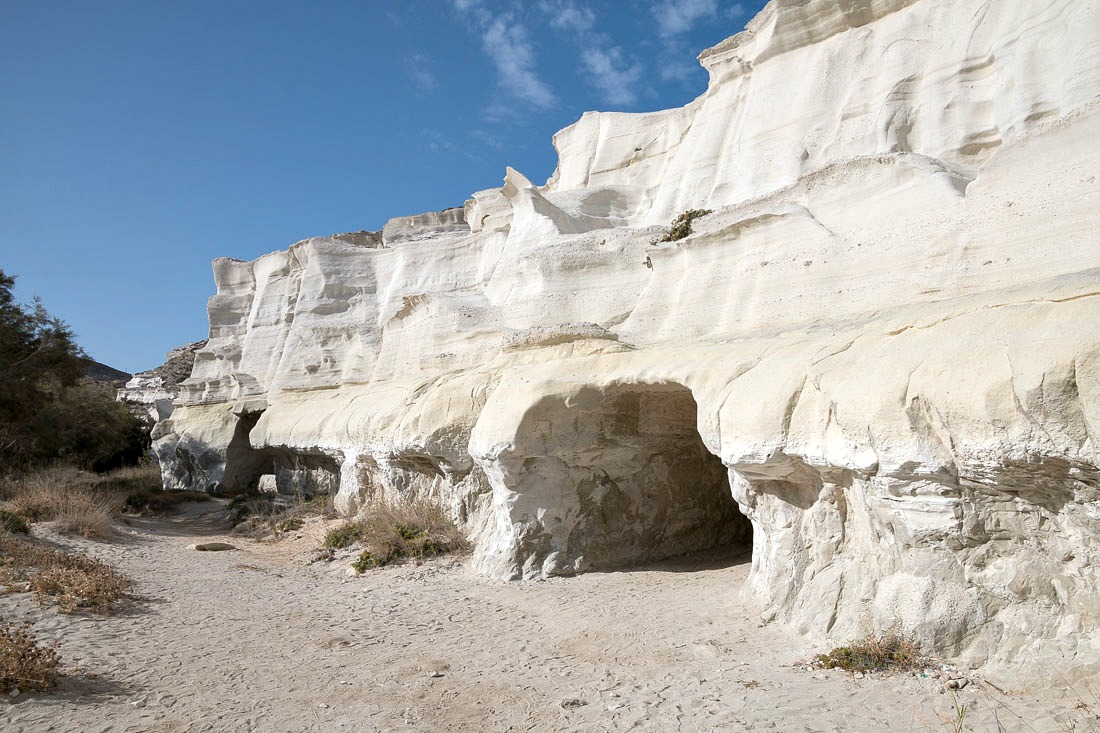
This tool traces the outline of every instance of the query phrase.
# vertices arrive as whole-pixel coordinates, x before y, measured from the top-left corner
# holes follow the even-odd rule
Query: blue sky
[[[17,276],[16,294],[24,302],[39,294],[50,312],[68,322],[91,357],[130,373],[155,367],[169,348],[206,337],[205,303],[213,291],[210,260],[222,256],[250,259],[310,236],[381,227],[388,218],[460,205],[473,191],[500,185],[507,164],[538,182],[548,178],[556,162],[550,136],[589,109],[643,111],[682,105],[705,90],[706,75],[694,59],[699,51],[740,30],[764,3],[711,0],[365,0],[341,2],[189,2],[8,0],[0,11],[0,269]]]

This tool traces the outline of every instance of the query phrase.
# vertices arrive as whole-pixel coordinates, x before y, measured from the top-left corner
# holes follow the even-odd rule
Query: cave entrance
[[[270,476],[273,481],[271,487],[278,494],[308,499],[318,495],[335,495],[339,482],[339,463],[333,457],[317,452],[303,452],[284,447],[266,447],[257,449],[250,443],[250,434],[263,413],[262,411],[237,413],[238,420],[231,440],[228,444],[221,488],[228,491],[256,491],[262,476]]]
[[[690,390],[674,383],[615,385],[579,398],[580,424],[595,436],[594,444],[582,455],[571,456],[570,464],[583,463],[588,475],[576,483],[580,503],[577,521],[570,532],[567,544],[574,558],[584,555],[577,569],[604,569],[621,568],[709,551],[708,557],[720,557],[730,561],[749,559],[752,545],[752,526],[732,497],[727,470],[719,457],[708,451],[697,429],[697,404]]]

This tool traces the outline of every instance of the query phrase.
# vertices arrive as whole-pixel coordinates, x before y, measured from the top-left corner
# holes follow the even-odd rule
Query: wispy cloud
[[[668,80],[680,80],[687,79],[697,70],[696,66],[688,62],[684,42],[684,36],[702,21],[716,18],[718,13],[718,0],[657,0],[650,5],[650,10],[656,24],[657,33],[662,43],[662,62],[660,72],[662,78]]]
[[[498,14],[490,11],[481,0],[451,0],[452,6],[471,19],[481,37],[483,50],[495,66],[500,84],[509,93],[540,110],[548,109],[557,102],[557,97],[537,73],[534,49],[525,24],[512,13]]]
[[[437,130],[429,128],[424,128],[421,132],[421,137],[428,149],[434,153],[439,153],[446,152],[450,153],[459,152],[459,147]]]
[[[600,92],[604,104],[622,106],[633,104],[637,97],[635,88],[643,72],[643,66],[635,59],[627,59],[621,47],[614,44],[609,35],[595,30],[597,15],[586,3],[575,0],[539,0],[536,7],[550,27],[563,32],[578,50],[581,71],[589,83]]]
[[[635,88],[643,72],[640,64],[631,64],[623,60],[621,49],[615,46],[605,50],[598,48],[589,48],[582,51],[581,60],[592,84],[602,92],[606,101],[613,105],[630,105],[636,101]]]
[[[437,85],[437,81],[435,77],[428,69],[428,59],[423,55],[418,53],[406,59],[406,68],[414,86],[425,93],[433,91]]]
[[[504,146],[500,138],[481,129],[473,129],[470,134],[477,142],[483,146],[496,150],[502,150]]]
[[[690,31],[697,22],[705,18],[714,17],[717,12],[717,0],[660,0],[651,6],[651,11],[657,23],[657,31],[663,38],[672,38]]]
[[[548,86],[540,79],[535,71],[535,59],[526,29],[523,24],[515,20],[509,13],[493,20],[485,30],[482,37],[483,48],[495,65],[502,85],[518,98],[525,100],[540,109],[549,109],[557,99]]]
[[[593,26],[596,19],[595,13],[589,8],[578,4],[572,0],[541,0],[538,4],[539,9],[549,17],[551,26],[558,29],[576,32],[588,32]]]

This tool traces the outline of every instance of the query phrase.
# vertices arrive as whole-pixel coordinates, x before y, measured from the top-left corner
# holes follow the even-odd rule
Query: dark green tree
[[[0,474],[57,461],[63,461],[98,470],[136,462],[147,448],[147,429],[114,398],[113,391],[86,380],[83,375],[87,358],[67,325],[50,315],[37,298],[28,307],[17,303],[13,294],[14,278],[0,270]]]

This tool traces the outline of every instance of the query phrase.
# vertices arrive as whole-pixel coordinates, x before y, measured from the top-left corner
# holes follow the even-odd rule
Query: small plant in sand
[[[17,514],[4,509],[0,509],[0,529],[8,532],[25,534],[29,534],[29,526],[26,520]]]
[[[125,596],[132,583],[128,578],[104,563],[83,555],[60,552],[30,541],[20,540],[9,534],[0,534],[0,583],[9,591],[33,591],[39,604],[46,605],[51,598],[64,614],[86,609],[105,614],[112,612],[115,602]]]
[[[460,532],[441,507],[425,500],[415,500],[390,503],[377,503],[369,506],[358,521],[342,528],[347,536],[356,533],[355,541],[367,545],[353,563],[352,568],[361,573],[371,568],[380,567],[405,558],[418,560],[464,550],[466,543]]]
[[[0,621],[0,692],[29,691],[52,689],[56,684],[60,659],[55,649],[38,644],[28,625],[19,626]]]
[[[690,209],[682,213],[672,221],[669,231],[662,237],[655,240],[653,244],[672,242],[684,239],[692,234],[692,224],[694,220],[712,213],[709,209]]]
[[[817,655],[813,662],[820,667],[830,669],[837,668],[852,672],[861,672],[895,670],[908,670],[923,667],[927,661],[913,640],[894,632],[890,632],[880,635],[872,635],[844,646],[837,647],[826,653]]]
[[[324,547],[331,549],[344,549],[351,546],[357,542],[362,538],[362,526],[357,522],[350,522],[328,531],[325,536],[324,541]]]

